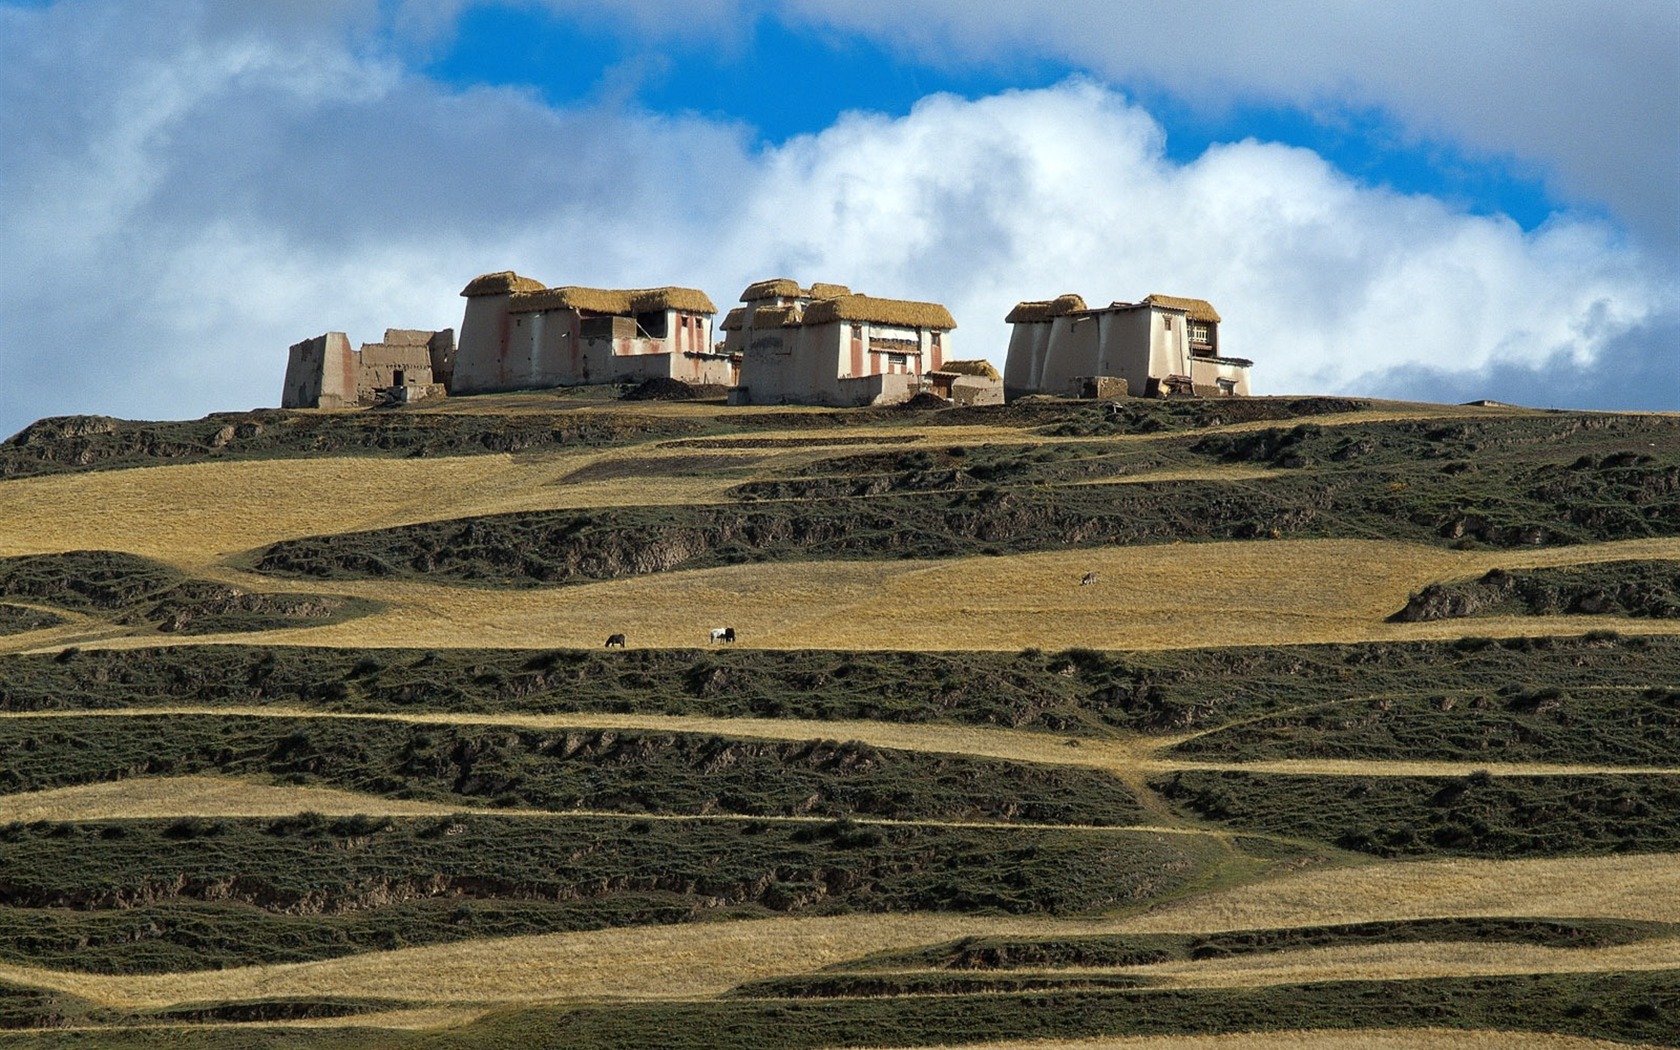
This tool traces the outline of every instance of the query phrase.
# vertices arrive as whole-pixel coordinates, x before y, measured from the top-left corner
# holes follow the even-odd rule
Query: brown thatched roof
[[[796,325],[800,323],[800,309],[792,304],[784,306],[760,306],[752,313],[751,326],[756,329]]]
[[[809,289],[809,296],[814,299],[828,299],[851,294],[851,290],[848,286],[837,284],[818,282],[813,282]]]
[[[1037,301],[1024,301],[1017,304],[1005,318],[1006,323],[1033,323],[1050,321],[1056,317],[1084,311],[1088,308],[1080,295],[1068,293],[1051,300]]]
[[[987,378],[993,380],[1001,380],[1002,376],[998,371],[989,361],[982,359],[968,360],[945,361],[934,371]]]
[[[756,282],[748,286],[740,295],[740,301],[751,302],[776,298],[800,298],[806,293],[795,280],[784,278],[779,278]]]
[[[723,322],[717,328],[721,331],[736,331],[743,330],[746,313],[746,307],[736,307],[728,311]]]
[[[542,283],[510,271],[503,271],[481,275],[473,279],[460,293],[464,297],[482,296],[541,290],[545,287]]]
[[[599,289],[574,286],[563,286],[516,294],[510,304],[510,310],[516,312],[562,309],[580,310],[592,313],[624,315],[665,310],[676,310],[715,315],[716,307],[704,292],[694,289],[671,286],[647,289]]]
[[[946,306],[935,303],[877,298],[863,295],[851,294],[813,302],[805,311],[804,324],[811,325],[838,322],[863,322],[904,327],[950,330],[957,326]]]
[[[1184,311],[1189,319],[1199,321],[1217,323],[1222,320],[1212,305],[1207,300],[1150,294],[1142,302],[1154,306]]]

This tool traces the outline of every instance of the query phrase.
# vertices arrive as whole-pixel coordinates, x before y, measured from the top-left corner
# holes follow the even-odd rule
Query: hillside
[[[169,424],[89,417],[43,420],[0,446],[0,1046],[837,1047],[1680,1046],[1680,418],[1323,398],[1023,403],[947,410],[753,409],[523,393],[375,412],[251,412]]]

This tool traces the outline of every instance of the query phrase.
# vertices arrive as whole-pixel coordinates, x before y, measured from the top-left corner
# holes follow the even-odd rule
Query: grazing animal
[[[1098,573],[1095,571],[1091,571],[1084,574],[1080,581],[1080,586],[1094,585],[1098,579]]]
[[[626,636],[622,633],[616,633],[609,636],[605,643],[605,648],[610,648],[614,647],[623,648],[626,646]]]
[[[710,630],[710,641],[715,644],[720,642],[727,643],[734,643],[736,639],[735,629],[732,627],[714,628]]]

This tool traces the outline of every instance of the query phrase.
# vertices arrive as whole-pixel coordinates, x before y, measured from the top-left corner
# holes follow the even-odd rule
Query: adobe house
[[[850,406],[897,403],[908,399],[927,385],[927,374],[943,364],[956,323],[945,306],[933,303],[879,298],[852,293],[846,286],[817,283],[807,289],[786,278],[756,282],[741,293],[743,305],[730,311],[723,324],[725,353],[741,355],[740,385],[730,393],[732,403]]]
[[[1036,392],[1066,396],[1105,396],[1118,391],[1122,379],[1128,393],[1139,396],[1165,396],[1172,393],[1245,396],[1249,393],[1248,371],[1253,362],[1220,354],[1219,315],[1206,300],[1152,295],[1137,303],[1115,301],[1106,307],[1088,308],[1080,295],[1066,294],[1052,300],[1019,302],[1005,318],[1013,326],[1004,376],[1005,392],[1012,398]]]
[[[691,383],[726,385],[736,380],[733,360],[712,346],[712,320],[717,308],[702,291],[678,287],[620,290],[568,286],[552,288],[510,271],[477,276],[460,294],[467,299],[451,390],[455,393],[478,393],[599,383],[633,382],[654,378],[672,378]]]
[[[387,329],[383,341],[352,350],[345,332],[331,332],[290,346],[282,397],[282,408],[336,408],[374,404],[387,397],[405,402],[446,395],[456,355],[453,329],[434,331]]]

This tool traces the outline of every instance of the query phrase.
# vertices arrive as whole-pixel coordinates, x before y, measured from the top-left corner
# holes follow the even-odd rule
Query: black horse
[[[609,636],[605,643],[605,648],[610,648],[614,647],[623,648],[626,646],[626,636],[622,633],[616,633]]]

